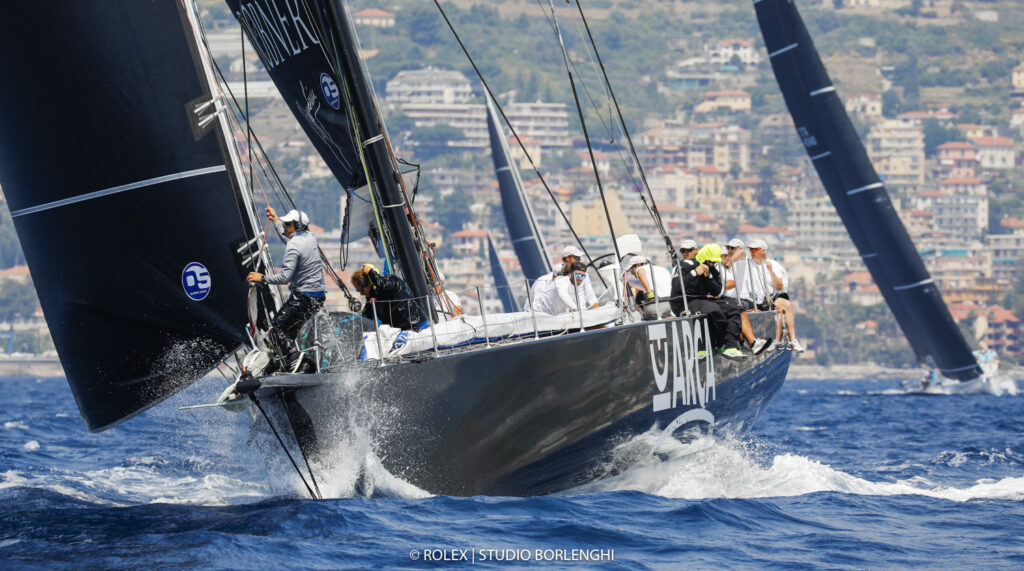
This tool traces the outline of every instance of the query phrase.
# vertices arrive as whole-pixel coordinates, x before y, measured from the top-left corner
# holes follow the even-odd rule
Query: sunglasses
[[[579,280],[583,280],[589,277],[585,274],[574,273],[573,275],[575,279]]]

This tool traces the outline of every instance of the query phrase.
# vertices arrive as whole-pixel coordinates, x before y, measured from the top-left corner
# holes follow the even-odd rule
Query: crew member
[[[725,291],[718,265],[721,260],[721,248],[716,244],[708,244],[701,248],[695,257],[685,257],[681,261],[680,272],[683,278],[687,302],[691,311],[706,315],[710,323],[713,347],[720,351],[724,357],[734,360],[742,360],[747,358],[739,348],[740,320],[738,303],[718,303],[717,299]],[[673,300],[673,311],[682,311],[682,302]]]
[[[292,209],[284,217],[278,217],[274,208],[267,206],[266,211],[267,218],[274,223],[286,245],[281,271],[265,275],[258,272],[250,272],[246,279],[250,282],[277,285],[288,285],[291,294],[272,320],[270,332],[287,365],[287,371],[295,373],[312,365],[299,351],[295,340],[304,323],[324,306],[326,297],[323,266],[316,238],[308,231],[309,219],[305,213]]]
[[[638,255],[630,258],[626,275],[627,284],[635,291],[634,298],[637,305],[643,313],[645,320],[651,320],[658,319],[657,308],[659,304],[664,304],[661,308],[663,315],[670,313],[671,307],[664,303],[671,297],[672,285],[671,275],[666,268],[652,264],[647,257]]]
[[[353,287],[363,295],[367,301],[361,314],[372,322],[375,318],[386,325],[405,330],[423,330],[430,326],[425,313],[418,301],[414,299],[410,289],[404,280],[395,274],[383,275],[372,265],[364,264],[361,269],[353,273],[351,279]]]
[[[753,240],[750,244],[753,274],[751,283],[759,309],[766,310],[773,307],[782,318],[776,322],[776,340],[769,350],[783,348],[782,335],[782,325],[784,320],[788,333],[792,349],[802,353],[805,349],[798,339],[795,330],[795,316],[788,292],[788,276],[782,264],[777,261],[767,257],[767,244],[762,240]]]
[[[561,313],[577,311],[577,294],[580,304],[585,308],[596,308],[600,307],[587,274],[585,265],[578,261],[566,266],[568,273],[558,276],[554,281],[558,306],[553,313]]]

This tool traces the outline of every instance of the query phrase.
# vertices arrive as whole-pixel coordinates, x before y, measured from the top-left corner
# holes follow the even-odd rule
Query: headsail
[[[546,246],[536,224],[532,211],[523,191],[522,181],[518,171],[511,161],[509,155],[509,148],[491,98],[486,95],[488,126],[492,157],[499,184],[502,206],[511,241],[525,276],[532,282],[544,274],[551,272]]]
[[[175,0],[144,2],[126,0],[99,3],[65,2],[20,2],[6,6],[0,25],[0,48],[7,56],[0,58],[0,180],[58,353],[82,415],[91,431],[102,430],[138,413],[191,383],[245,341],[247,284],[241,258],[255,241],[252,217],[238,186],[220,100],[211,93],[209,68],[204,67],[190,14]]]
[[[931,357],[945,376],[963,380],[978,377],[981,371],[925,267],[871,163],[801,19],[793,0],[754,0],[758,20],[775,74],[798,133],[829,195],[861,256],[919,358]]]

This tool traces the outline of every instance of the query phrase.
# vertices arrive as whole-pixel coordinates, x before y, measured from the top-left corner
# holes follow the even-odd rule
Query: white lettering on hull
[[[703,408],[716,397],[715,375],[713,359],[709,353],[704,360],[704,381],[701,380],[701,360],[697,354],[702,341],[711,338],[707,319],[660,322],[648,325],[649,351],[656,390],[653,400],[653,411],[658,412],[682,406],[696,405]],[[671,377],[671,388],[668,381]]]

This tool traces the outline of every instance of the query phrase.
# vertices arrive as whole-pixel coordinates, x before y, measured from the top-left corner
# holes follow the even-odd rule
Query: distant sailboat
[[[772,67],[801,141],[854,244],[919,359],[932,359],[942,376],[963,381],[980,377],[982,371],[933,282],[898,215],[882,182],[875,171],[817,52],[793,0],[755,0],[754,4]]]

